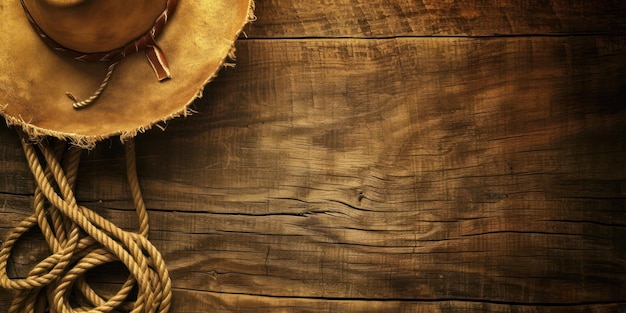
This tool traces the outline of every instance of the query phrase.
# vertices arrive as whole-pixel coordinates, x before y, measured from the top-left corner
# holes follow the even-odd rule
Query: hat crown
[[[88,0],[43,0],[42,2],[46,3],[47,5],[54,6],[68,6],[75,5],[86,1]]]
[[[165,8],[167,0],[23,0],[28,11],[37,25],[44,33],[63,47],[82,52],[89,53],[110,51],[122,47],[133,40],[143,35],[151,29],[155,21]]]

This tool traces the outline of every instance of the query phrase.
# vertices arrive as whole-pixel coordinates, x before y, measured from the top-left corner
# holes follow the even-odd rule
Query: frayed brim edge
[[[6,120],[7,126],[11,127],[15,126],[20,127],[32,142],[39,142],[46,137],[54,137],[68,142],[77,147],[84,149],[93,149],[97,143],[108,138],[118,136],[122,142],[132,138],[150,129],[154,126],[163,130],[166,128],[162,125],[175,118],[188,116],[196,112],[189,108],[192,103],[197,99],[202,98],[204,87],[216,77],[218,72],[224,67],[231,67],[235,64],[226,60],[235,60],[235,41],[242,32],[245,25],[256,20],[254,13],[254,1],[250,0],[247,18],[232,41],[231,48],[229,52],[221,61],[215,72],[211,74],[193,97],[185,104],[181,110],[170,115],[130,131],[120,131],[109,134],[99,135],[85,135],[74,133],[68,133],[55,131],[36,126],[31,124],[20,117],[10,116],[4,113],[9,104],[0,105],[0,115]]]

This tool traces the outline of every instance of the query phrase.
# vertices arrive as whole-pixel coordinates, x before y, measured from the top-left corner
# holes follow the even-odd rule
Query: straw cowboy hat
[[[37,184],[33,199],[34,212],[12,230],[0,249],[0,287],[15,291],[9,312],[76,312],[74,305],[80,305],[83,312],[95,306],[97,312],[108,312],[117,308],[133,312],[166,313],[171,306],[172,286],[163,257],[147,238],[149,233],[147,211],[139,186],[135,162],[133,136],[157,123],[187,113],[187,106],[201,95],[204,85],[211,80],[233,49],[234,42],[243,27],[252,17],[252,0],[1,0],[0,12],[0,113],[10,125],[17,125],[28,164]],[[97,141],[118,134],[125,142],[127,176],[134,206],[139,220],[137,233],[121,229],[77,201],[73,192],[82,148],[92,148]],[[38,225],[50,248],[50,255],[35,265],[26,277],[13,277],[7,270],[16,243],[27,230]],[[118,260],[128,268],[130,275],[119,291],[108,299],[96,292],[82,279],[90,269]],[[58,140],[37,140],[55,136]],[[66,148],[66,141],[75,145]]]
[[[211,80],[233,48],[234,42],[243,27],[251,18],[252,0],[132,0],[6,0],[0,4],[1,21],[0,26],[0,113],[10,125],[19,125],[30,137],[49,136],[70,140],[81,146],[92,146],[95,142],[111,136],[131,137],[157,123],[187,113],[187,106],[201,95],[204,85]]]

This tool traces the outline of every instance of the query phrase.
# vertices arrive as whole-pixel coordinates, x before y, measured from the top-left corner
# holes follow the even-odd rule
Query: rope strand
[[[108,68],[104,78],[97,90],[86,100],[82,100],[73,94],[74,93],[66,92],[67,96],[74,101],[73,106],[74,109],[81,109],[86,107],[93,103],[97,99],[107,86],[110,79],[117,63],[117,62],[110,64]]]
[[[124,231],[88,208],[77,204],[73,190],[76,180],[81,151],[75,148],[67,149],[64,142],[53,146],[43,142],[35,146],[27,142],[26,135],[22,134],[22,144],[29,166],[37,184],[33,204],[35,212],[20,223],[12,230],[0,251],[0,287],[16,290],[9,313],[44,312],[49,311],[61,313],[90,312],[104,313],[122,309],[134,312],[167,313],[171,305],[171,280],[160,253],[148,240],[148,217],[137,179],[134,149],[133,141],[126,143],[127,176],[140,226],[138,233]],[[10,278],[7,273],[7,264],[15,245],[22,235],[35,225],[39,226],[52,253],[33,267],[25,278]],[[85,278],[88,271],[103,264],[120,261],[129,269],[130,275],[120,290],[108,299],[94,291]],[[128,297],[136,290],[136,300],[128,308]],[[39,158],[36,146],[43,157],[44,163]]]

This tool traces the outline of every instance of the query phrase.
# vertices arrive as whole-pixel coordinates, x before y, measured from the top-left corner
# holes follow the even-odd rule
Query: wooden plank
[[[626,2],[617,0],[601,1],[565,0],[532,1],[528,0],[514,1],[465,0],[461,1],[419,1],[401,0],[397,1],[377,0],[364,1],[346,0],[323,1],[316,4],[304,1],[292,0],[265,0],[256,2],[256,13],[258,20],[246,29],[249,38],[337,37],[362,38],[408,36],[478,36],[513,35],[614,34],[624,34],[626,30]]]
[[[569,313],[596,312],[601,313],[620,312],[626,309],[624,304],[603,304],[574,306],[524,305],[516,305],[447,300],[435,302],[425,301],[401,301],[397,300],[381,301],[362,299],[336,299],[330,300],[298,298],[290,298],[278,299],[269,297],[242,295],[230,295],[206,293],[194,291],[182,291],[174,295],[185,303],[180,304],[180,312],[195,312],[200,308],[205,312],[222,310],[226,312],[331,312],[361,312],[384,313],[392,312],[403,313],[459,312],[492,312],[507,313],[511,312],[526,313]],[[195,305],[189,305],[193,303],[201,303],[201,306]],[[175,301],[178,306],[180,301]]]
[[[19,141],[17,135],[11,130],[4,126],[4,119],[0,118],[1,123],[0,130],[0,193],[19,194],[33,194],[34,183],[32,179],[32,174],[29,172],[24,153],[19,147]]]
[[[151,218],[151,237],[166,259],[177,295],[174,312],[199,312],[211,307],[234,313],[257,307],[268,312],[389,311],[439,310],[520,312],[610,312],[622,310],[626,292],[626,217],[623,213],[626,196],[626,110],[623,105],[626,76],[626,36],[596,37],[483,38],[434,38],[282,40],[246,40],[238,43],[238,67],[223,70],[194,108],[198,114],[171,122],[164,133],[158,130],[137,137],[139,172]],[[86,155],[80,170],[78,197],[123,228],[134,228],[127,187],[123,184],[122,153],[118,142],[108,141]],[[0,238],[26,214],[31,184],[12,130],[0,129],[3,178],[0,182]],[[32,255],[19,257],[14,270],[20,274],[35,260]],[[0,295],[0,306],[8,300],[7,293]],[[38,250],[31,245],[24,247],[31,253]]]

